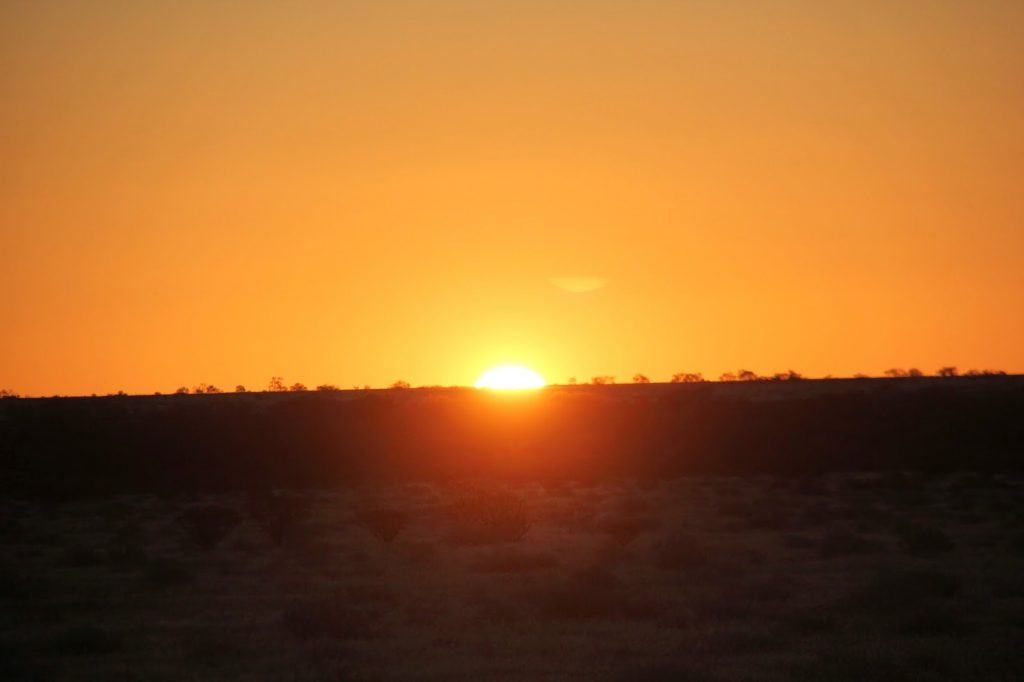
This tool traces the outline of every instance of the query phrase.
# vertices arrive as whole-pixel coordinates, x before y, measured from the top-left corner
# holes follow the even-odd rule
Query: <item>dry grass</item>
[[[332,493],[163,499],[134,496],[49,507],[5,500],[0,571],[0,679],[432,680],[861,680],[1022,679],[1024,660],[1017,643],[1024,631],[1024,554],[1021,550],[1024,481],[1007,478],[900,476],[831,476],[823,479],[705,478],[595,486],[569,482],[511,488],[488,484],[408,485]],[[249,509],[245,517],[215,510]]]

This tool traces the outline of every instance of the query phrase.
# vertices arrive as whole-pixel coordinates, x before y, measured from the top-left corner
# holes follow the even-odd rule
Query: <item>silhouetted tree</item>
[[[16,398],[21,397],[17,393],[9,389],[0,389],[0,398]]]
[[[273,376],[270,380],[268,386],[268,391],[273,392],[282,392],[287,390],[282,378],[278,376]]]
[[[758,375],[754,371],[743,369],[739,369],[736,375],[737,379],[741,381],[755,381],[759,379]]]
[[[954,377],[958,376],[958,369],[954,366],[948,366],[946,367],[942,367],[937,370],[937,375],[941,377]]]
[[[339,391],[341,390],[338,386],[331,384],[321,384],[316,387],[316,391]]]
[[[718,380],[722,382],[730,382],[737,381],[737,378],[735,374],[729,373],[728,372],[720,375]]]
[[[216,394],[222,392],[220,389],[213,385],[202,383],[193,389],[193,393],[198,394]]]
[[[671,383],[697,383],[706,381],[701,373],[675,373],[671,379]]]
[[[297,382],[290,386],[288,390],[292,392],[303,392],[308,390],[306,386],[299,382]]]
[[[190,390],[186,387],[183,386],[176,389],[174,393],[177,395],[182,395],[189,394]]]
[[[907,370],[907,375],[910,377],[923,377],[923,372],[919,369],[915,368],[911,368]]]
[[[647,384],[651,383],[649,378],[645,374],[639,373],[634,375],[633,379],[633,383],[640,384]]]
[[[608,375],[602,375],[600,376],[596,376],[592,378],[592,384],[597,385],[610,385],[615,383],[615,377]]]
[[[246,387],[243,385],[238,384],[240,385],[236,385],[235,390],[236,393],[246,393],[247,391]]]
[[[391,386],[392,389],[409,389],[411,386],[409,382],[403,380],[399,380],[394,382]]]
[[[1007,372],[1000,370],[995,370],[988,369],[984,370],[970,370],[964,374],[967,376],[1005,376]]]
[[[898,368],[892,368],[884,371],[884,375],[891,378],[904,378],[909,376],[908,371]]]
[[[793,370],[788,370],[788,371],[775,374],[772,378],[773,380],[786,381],[802,380],[804,377],[799,373]]]

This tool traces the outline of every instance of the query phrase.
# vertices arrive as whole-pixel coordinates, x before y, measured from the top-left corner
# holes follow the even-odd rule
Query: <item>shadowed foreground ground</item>
[[[478,482],[439,486],[414,484],[333,492],[189,497],[122,496],[48,506],[8,499],[2,503],[0,598],[0,679],[115,680],[577,679],[582,680],[1015,680],[1024,678],[1024,480],[1007,476],[866,474],[800,478],[685,478],[657,483],[504,487]]]

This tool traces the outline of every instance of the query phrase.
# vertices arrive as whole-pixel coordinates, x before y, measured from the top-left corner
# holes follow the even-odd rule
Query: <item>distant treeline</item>
[[[0,408],[0,485],[9,491],[61,497],[118,492],[183,492],[254,488],[350,485],[383,480],[430,480],[467,477],[549,480],[599,480],[624,477],[660,479],[691,474],[810,474],[835,471],[920,470],[1018,471],[1024,460],[1024,380],[1007,377],[972,381],[928,379],[912,391],[898,380],[846,381],[859,389],[816,393],[813,382],[772,386],[770,395],[757,397],[758,385],[613,386],[548,389],[525,395],[494,394],[470,389],[229,395],[184,399],[174,397],[8,400]]]
[[[722,373],[716,380],[720,382],[777,381],[797,381],[811,378],[793,370],[762,375],[748,369],[740,369],[734,372]],[[320,392],[333,392],[345,390],[336,384],[329,383],[317,384],[313,390],[299,381],[289,384],[280,376],[272,376],[265,389],[258,389],[253,392],[306,392],[312,390]],[[192,387],[182,386],[173,391],[173,395],[205,395],[226,393],[250,393],[245,385],[239,384],[228,390],[222,389],[216,385],[203,382]],[[987,369],[982,370],[972,369],[961,372],[955,365],[937,368],[933,376],[949,378],[961,376],[978,377],[1007,376],[1007,371]],[[677,372],[670,377],[667,383],[702,383],[710,381],[700,372]],[[921,369],[912,368],[889,368],[882,374],[889,378],[919,378],[927,376]],[[590,385],[612,385],[618,383],[616,377],[611,375],[599,375],[591,378]],[[642,373],[633,374],[631,382],[635,384],[647,384],[654,383],[650,377]],[[390,389],[405,389],[412,388],[411,384],[403,379],[390,384]],[[0,389],[0,398],[20,398],[20,394],[10,389]],[[567,379],[565,386],[587,385],[574,376]],[[375,390],[369,385],[353,386],[351,390]],[[871,379],[869,375],[860,373],[853,375],[853,379]],[[106,396],[125,396],[130,395],[123,390]],[[835,379],[831,374],[821,379]],[[443,388],[439,386],[427,386],[422,388]],[[154,395],[163,395],[158,391]]]

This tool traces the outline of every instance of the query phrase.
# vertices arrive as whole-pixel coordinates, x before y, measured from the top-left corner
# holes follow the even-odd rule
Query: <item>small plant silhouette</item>
[[[521,499],[514,494],[501,488],[478,484],[470,484],[455,492],[449,508],[449,515],[455,524],[455,539],[472,544],[480,544],[494,542],[517,542],[523,538],[530,529],[532,522]]]

